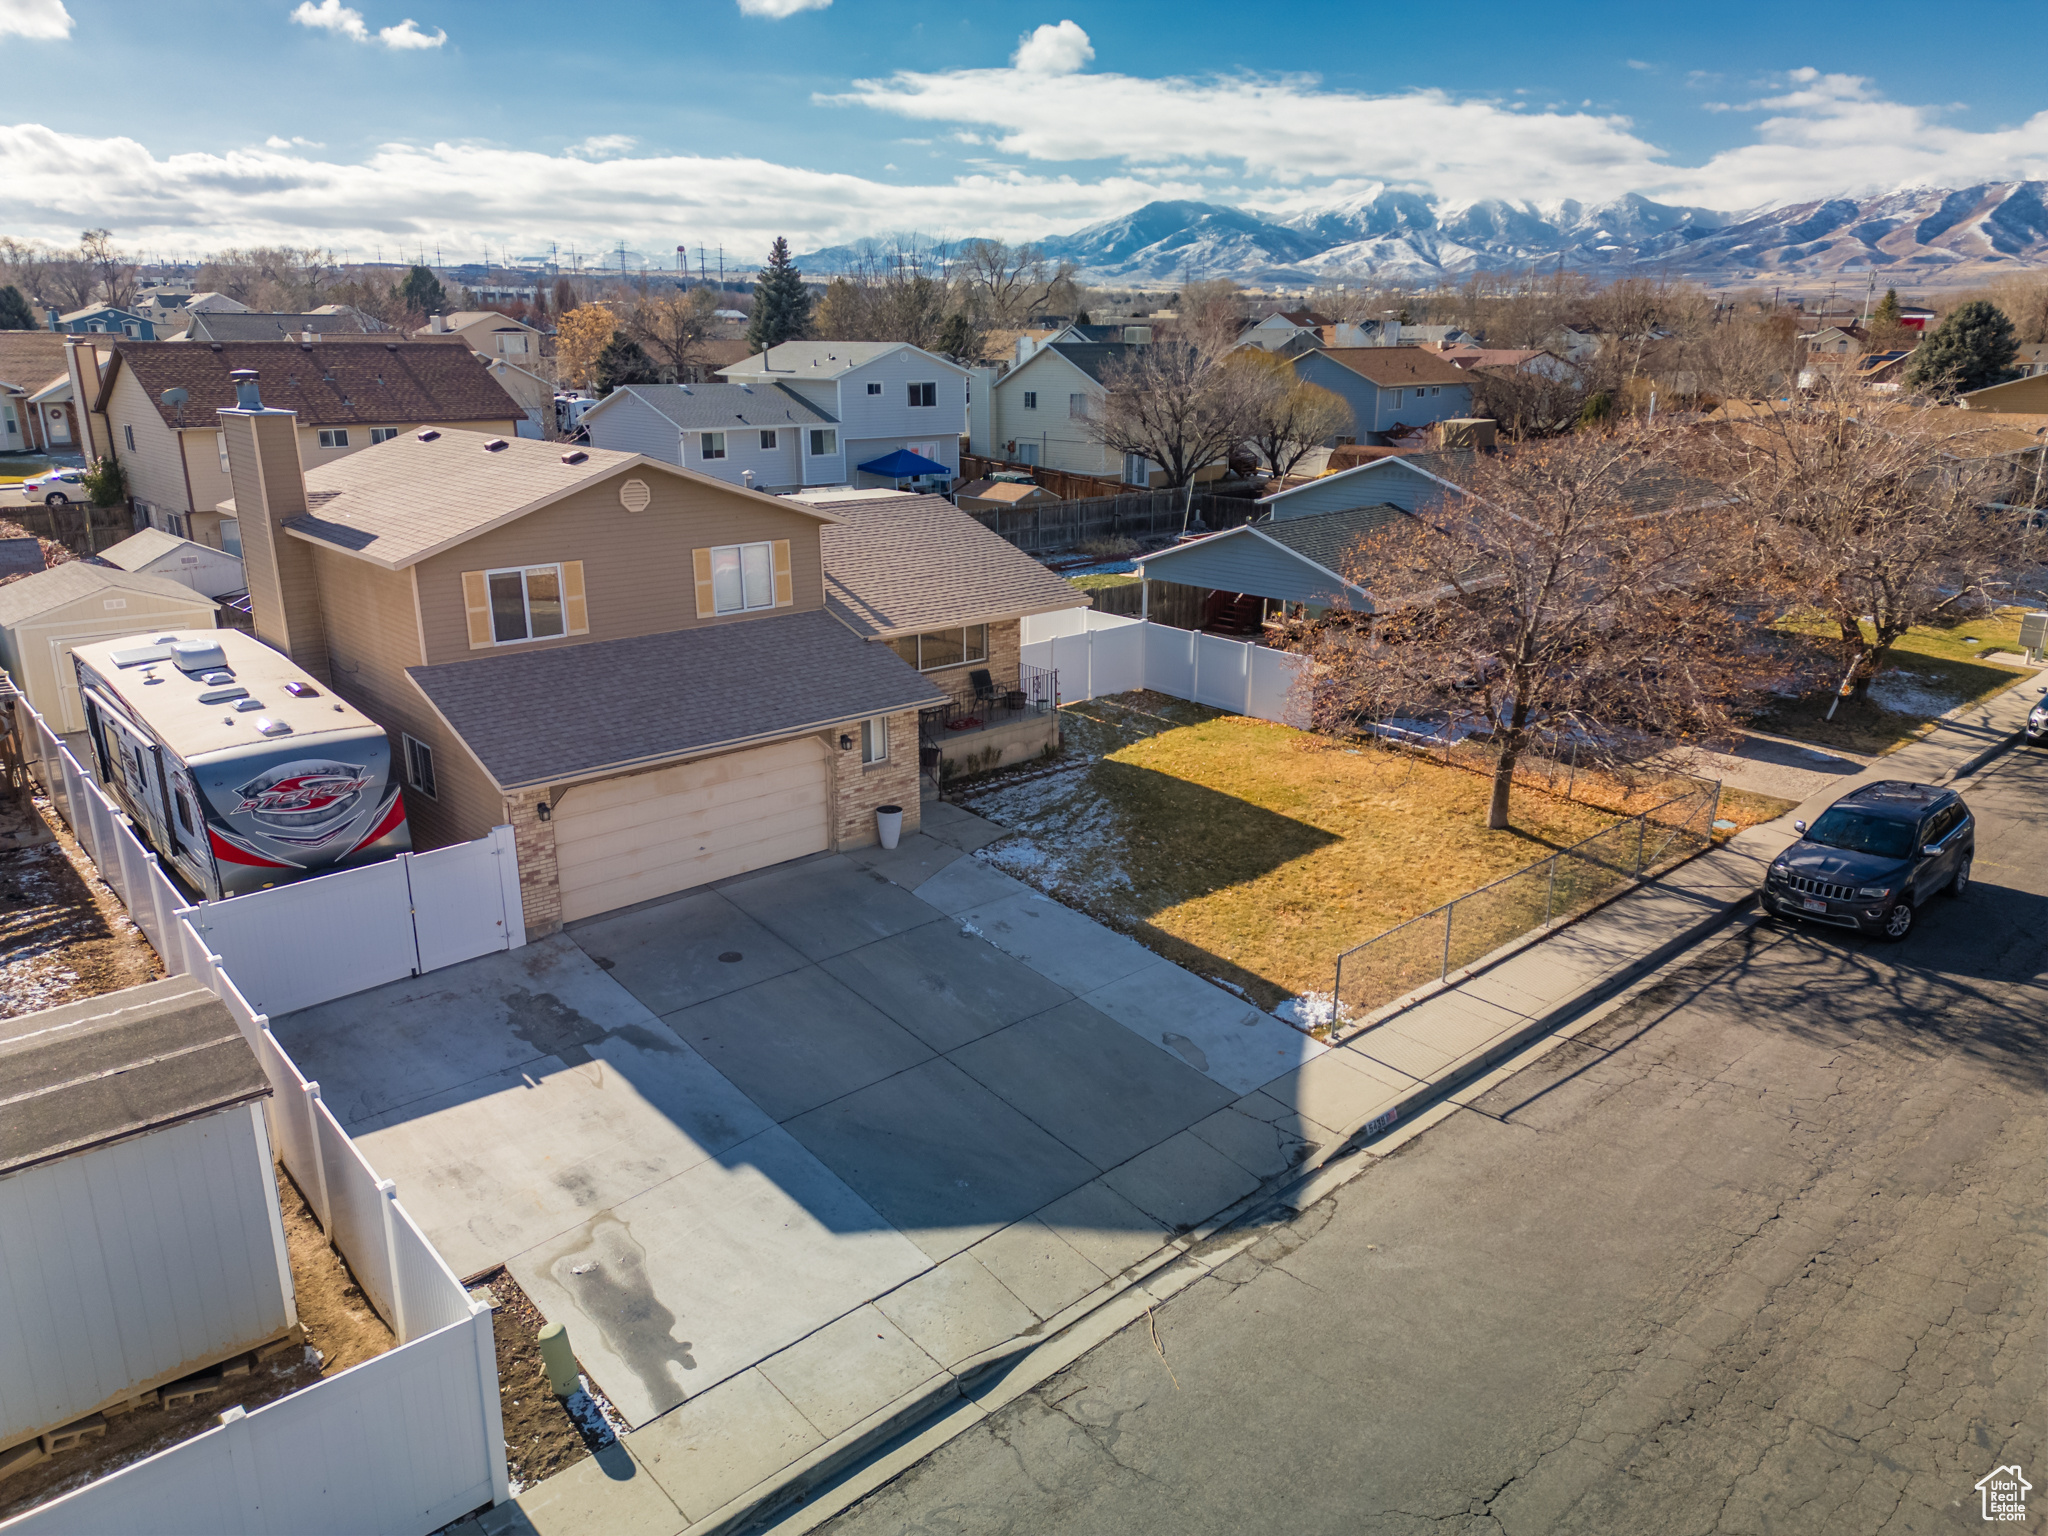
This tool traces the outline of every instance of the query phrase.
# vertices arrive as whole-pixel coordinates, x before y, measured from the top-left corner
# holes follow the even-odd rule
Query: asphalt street
[[[2048,753],[2009,753],[1960,785],[1980,819],[1974,885],[1962,900],[1937,899],[1902,946],[1823,929],[1744,926],[1694,955],[1681,969],[1366,1172],[834,1521],[835,1533],[1514,1533],[1907,1533],[1984,1529],[1974,1483],[2014,1461],[2041,1487],[2033,1520],[2046,1519],[2043,1177],[2048,1155]]]

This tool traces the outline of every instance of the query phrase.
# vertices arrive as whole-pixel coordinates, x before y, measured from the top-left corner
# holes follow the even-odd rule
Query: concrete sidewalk
[[[1313,1203],[1414,1128],[1419,1116],[1535,1041],[1572,1024],[1752,905],[1770,859],[1794,838],[1788,819],[1751,830],[1565,927],[1250,1090],[1198,1127],[1155,1148],[1164,1186],[1187,1180],[1174,1159],[1224,1154],[1266,1175],[1259,1186],[1220,1211],[1189,1211],[1191,1225],[1147,1254],[1119,1253],[1120,1273],[1065,1307],[1028,1321],[1006,1292],[962,1285],[900,1300],[980,1346],[933,1373],[924,1357],[897,1347],[888,1304],[851,1315],[747,1375],[719,1385],[608,1450],[456,1529],[488,1535],[606,1530],[632,1536],[702,1536],[756,1522],[778,1507],[812,1501],[788,1522],[795,1529],[820,1521],[1057,1370],[1257,1238],[1260,1213]],[[1982,762],[2012,740],[2043,686],[2038,678],[1946,719],[1927,737],[1832,785],[1793,814],[1806,819],[1857,784],[1887,778],[1942,782]],[[979,903],[971,861],[959,862],[959,911],[993,943],[1029,961],[1058,964],[1057,916]],[[931,877],[906,855],[897,874],[878,856],[875,872],[919,886]],[[1017,1254],[1016,1274],[1030,1275],[1032,1255]],[[953,835],[978,841],[964,822]]]

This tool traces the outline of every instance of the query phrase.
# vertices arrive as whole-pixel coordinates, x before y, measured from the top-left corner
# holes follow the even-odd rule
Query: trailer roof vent
[[[171,647],[167,644],[157,644],[114,651],[110,653],[110,658],[117,668],[126,668],[159,662],[171,658]]]
[[[188,674],[210,673],[227,665],[224,650],[216,640],[187,640],[174,642],[170,648],[170,658],[179,669]]]
[[[201,693],[198,700],[203,704],[216,704],[247,697],[247,690],[239,685],[212,689]]]
[[[266,717],[257,719],[256,726],[258,733],[266,737],[275,737],[291,733],[292,727],[286,722]]]
[[[246,713],[265,707],[260,700],[246,696],[246,690],[243,690],[243,695],[234,707],[237,712]],[[258,722],[260,728],[263,722]]]
[[[233,682],[234,674],[231,669],[223,668],[202,674],[198,680],[204,684],[211,685],[219,685]]]

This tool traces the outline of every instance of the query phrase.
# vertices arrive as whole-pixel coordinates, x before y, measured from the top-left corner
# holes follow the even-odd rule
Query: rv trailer
[[[72,653],[99,778],[162,860],[206,898],[217,899],[391,857],[410,848],[409,826],[386,732],[278,652],[239,630],[216,629],[141,636],[77,647]]]

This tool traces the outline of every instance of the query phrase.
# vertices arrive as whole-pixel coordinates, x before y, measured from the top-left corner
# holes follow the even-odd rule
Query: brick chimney
[[[330,681],[329,658],[313,549],[284,531],[283,522],[308,511],[296,413],[263,407],[255,370],[235,370],[230,376],[237,390],[238,405],[217,412],[226,441],[255,634],[322,681]]]

